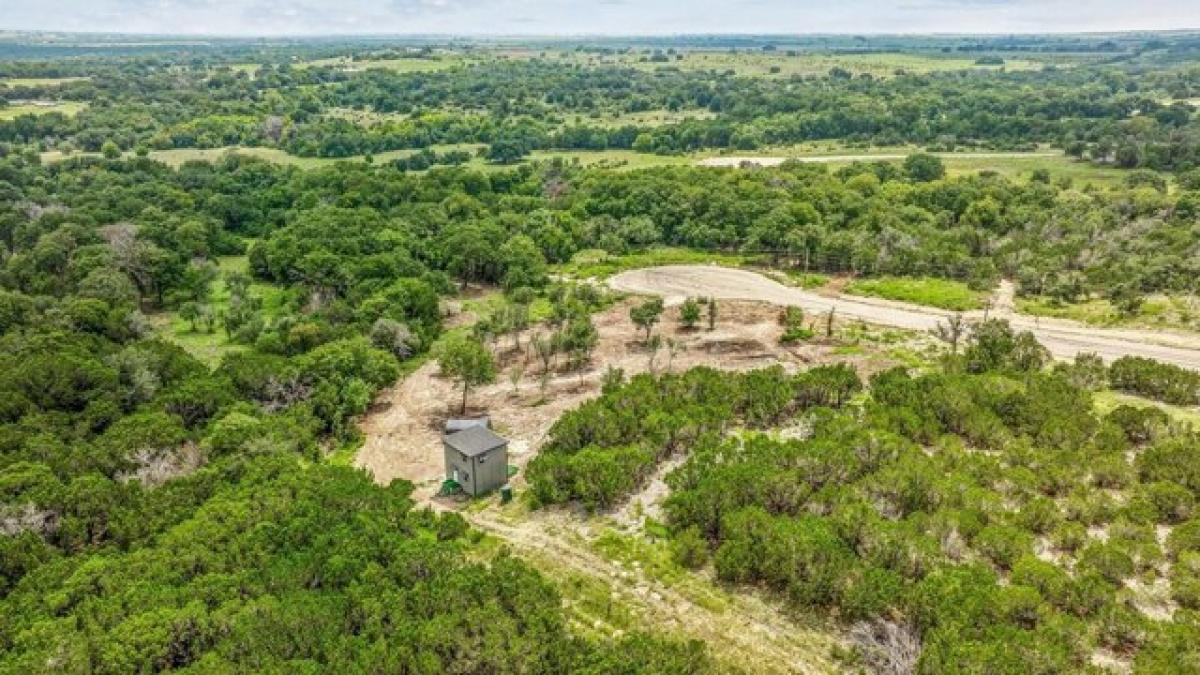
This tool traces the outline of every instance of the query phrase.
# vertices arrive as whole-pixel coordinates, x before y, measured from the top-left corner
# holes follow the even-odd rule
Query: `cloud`
[[[1084,5],[1077,0],[841,0],[835,3],[816,0],[529,0],[53,0],[0,0],[0,28],[188,34],[282,35],[435,33],[476,34],[503,32],[505,26],[519,26],[522,32],[541,34],[568,33],[644,34],[713,33],[810,33],[983,32],[988,33],[1180,28],[1200,24],[1195,12],[1195,0],[1092,0]]]

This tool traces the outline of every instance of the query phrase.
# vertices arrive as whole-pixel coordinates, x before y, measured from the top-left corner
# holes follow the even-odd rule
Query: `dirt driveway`
[[[614,289],[626,292],[664,296],[669,304],[680,302],[688,296],[707,296],[722,299],[756,300],[781,305],[797,305],[809,312],[822,313],[835,309],[836,316],[913,330],[926,331],[948,317],[950,312],[898,302],[847,296],[829,297],[783,285],[755,272],[715,266],[681,265],[632,270],[615,276],[609,282]],[[1017,329],[1031,331],[1055,358],[1070,359],[1078,353],[1093,352],[1110,361],[1125,355],[1141,356],[1200,370],[1200,337],[1170,332],[1097,328],[1065,320],[1032,317],[1013,313],[1010,307],[1000,313]],[[980,320],[984,314],[978,311],[966,313],[967,319]]]

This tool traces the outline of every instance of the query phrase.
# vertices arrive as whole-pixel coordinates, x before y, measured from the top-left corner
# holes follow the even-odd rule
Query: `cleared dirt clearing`
[[[678,570],[669,575],[658,573],[643,559],[621,557],[602,547],[605,537],[619,536],[631,546],[649,546],[642,533],[643,513],[654,513],[667,488],[659,475],[637,498],[607,516],[585,516],[562,508],[527,512],[519,500],[500,506],[494,496],[462,504],[433,496],[444,475],[440,431],[443,420],[455,413],[459,394],[453,383],[439,376],[437,365],[430,361],[381,396],[360,424],[367,440],[354,461],[382,484],[401,477],[415,483],[418,503],[440,510],[455,510],[477,528],[510,545],[512,552],[532,563],[557,584],[575,624],[585,633],[611,637],[632,628],[703,640],[718,661],[754,673],[819,673],[839,671],[832,648],[845,645],[836,625],[788,611],[780,599],[742,589],[730,591],[716,582],[711,573]],[[627,313],[636,300],[629,299],[593,316],[600,338],[591,363],[583,371],[552,370],[543,393],[539,381],[540,364],[523,350],[512,350],[509,338],[498,346],[501,373],[497,383],[473,390],[469,401],[473,413],[488,412],[499,432],[511,440],[509,462],[523,468],[546,439],[550,428],[562,413],[599,394],[606,366],[620,367],[629,376],[649,369],[651,355]],[[839,353],[842,342],[817,340],[781,346],[778,307],[765,302],[721,301],[715,330],[680,328],[677,309],[668,309],[654,332],[682,347],[673,358],[664,347],[655,357],[655,372],[705,365],[733,371],[779,365],[791,371],[833,361],[853,363],[864,376],[897,363],[881,349]],[[515,391],[507,376],[523,367],[521,388]],[[519,494],[524,488],[523,470],[512,481]],[[520,340],[528,346],[530,332]]]
[[[846,297],[827,297],[799,289],[785,286],[758,273],[715,266],[683,265],[626,271],[609,280],[610,286],[617,290],[634,293],[664,296],[668,303],[677,303],[688,297],[706,296],[721,299],[755,300],[774,304],[799,306],[809,312],[822,313],[835,309],[837,316],[918,331],[929,330],[949,316],[950,312],[890,301]],[[1190,368],[1200,369],[1200,337],[1175,333],[1095,328],[1064,320],[1039,319],[1022,315],[1003,313],[1015,329],[1032,331],[1037,338],[1056,358],[1069,359],[1079,353],[1094,352],[1109,361],[1127,355],[1146,357]],[[964,313],[969,320],[982,320],[983,312]]]
[[[539,384],[540,366],[528,350],[529,337],[545,329],[537,328],[521,336],[522,351],[513,351],[508,337],[497,348],[501,372],[496,383],[471,390],[468,414],[488,413],[500,433],[511,440],[509,462],[522,468],[544,442],[551,426],[564,412],[599,394],[606,367],[621,368],[628,377],[650,369],[650,355],[628,315],[632,301],[625,301],[593,317],[600,338],[590,365],[578,371],[553,368],[543,393]],[[428,497],[444,479],[444,462],[440,435],[444,420],[457,415],[458,390],[454,383],[438,375],[438,366],[431,360],[380,396],[360,424],[366,438],[354,464],[368,470],[381,485],[400,477],[416,484],[418,498]],[[790,370],[831,359],[837,345],[811,341],[788,346],[779,345],[778,308],[764,302],[722,302],[716,330],[681,330],[676,309],[668,310],[654,332],[676,341],[679,348],[673,359],[665,346],[654,356],[655,371],[682,370],[702,365],[731,370],[745,370],[779,364]],[[865,374],[889,365],[879,358],[843,356],[835,360],[853,362]],[[509,378],[514,368],[524,368],[519,389],[515,391]],[[523,481],[519,475],[514,482],[519,489]]]

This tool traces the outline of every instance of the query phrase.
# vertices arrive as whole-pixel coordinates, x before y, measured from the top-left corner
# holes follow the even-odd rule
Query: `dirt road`
[[[729,156],[711,157],[699,160],[696,165],[707,167],[739,167],[744,163],[767,167],[779,166],[787,161],[795,161],[803,163],[846,163],[858,161],[892,161],[906,159],[906,154],[859,154],[857,155],[847,155],[771,156]],[[932,153],[944,158],[993,159],[1018,159],[1061,156],[1060,153],[1015,152],[1013,153]]]
[[[835,316],[919,331],[929,330],[951,313],[931,308],[890,301],[846,296],[828,297],[783,285],[755,272],[714,266],[668,266],[629,271],[612,278],[609,283],[615,289],[627,292],[665,296],[668,303],[679,302],[690,296],[709,296],[721,299],[756,300],[782,305],[795,305],[814,313],[823,313],[835,309]],[[1141,356],[1200,370],[1200,337],[1168,332],[1098,328],[1063,320],[1032,317],[1013,313],[1009,304],[998,313],[1017,329],[1031,331],[1055,358],[1070,359],[1078,353],[1093,352],[1110,361],[1125,355]],[[967,319],[981,320],[983,312],[967,312]]]
[[[625,564],[597,554],[591,547],[593,528],[573,515],[551,510],[509,518],[494,508],[473,512],[460,512],[473,526],[499,538],[550,577],[569,584],[572,578],[587,578],[603,584],[615,604],[633,613],[635,625],[672,635],[703,641],[716,659],[753,673],[829,673],[841,670],[831,658],[832,648],[841,642],[833,628],[817,623],[810,625],[795,620],[775,602],[750,591],[728,593],[712,582],[660,579],[637,564]],[[571,611],[591,628],[608,634],[614,628],[602,613],[572,604]]]

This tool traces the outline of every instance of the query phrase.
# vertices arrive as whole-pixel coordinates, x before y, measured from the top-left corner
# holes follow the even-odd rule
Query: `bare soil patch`
[[[627,377],[649,370],[652,355],[627,315],[634,300],[625,301],[593,317],[601,339],[588,366],[574,372],[561,367],[553,370],[544,390],[540,387],[540,365],[527,346],[536,328],[521,336],[521,351],[514,350],[510,337],[496,346],[502,368],[496,383],[471,391],[468,414],[489,414],[498,432],[511,440],[509,462],[522,468],[545,441],[553,423],[565,412],[598,395],[606,368],[621,368]],[[431,495],[444,477],[440,432],[445,419],[458,414],[459,391],[453,382],[439,376],[437,364],[430,362],[378,397],[372,409],[360,422],[367,440],[354,461],[383,485],[399,477],[416,483],[418,498]],[[779,345],[778,307],[762,302],[720,301],[716,330],[680,328],[677,309],[669,306],[655,332],[679,343],[674,357],[665,345],[653,357],[655,372],[679,371],[701,365],[730,370],[748,370],[778,364],[791,371],[819,361],[852,361],[865,375],[887,364],[870,355],[835,356],[836,345],[817,341],[789,346]],[[509,379],[514,368],[525,369],[516,391]],[[513,483],[518,487],[524,482],[519,474]]]
[[[839,295],[834,297],[785,286],[754,272],[711,265],[677,265],[631,270],[611,277],[609,285],[624,292],[661,295],[670,303],[689,296],[762,301],[787,306],[799,306],[811,313],[826,313],[832,310],[840,317],[925,332],[945,320],[951,312],[901,302]],[[1060,319],[1044,319],[1010,312],[1006,317],[1017,330],[1030,330],[1055,358],[1069,359],[1082,352],[1096,353],[1108,361],[1127,355],[1141,356],[1200,370],[1200,335],[1161,331],[1098,328]],[[969,321],[982,320],[983,312],[978,310],[964,313]],[[1006,301],[1002,293],[1000,299],[1002,304]]]

